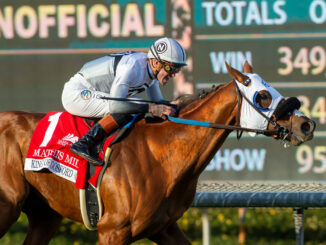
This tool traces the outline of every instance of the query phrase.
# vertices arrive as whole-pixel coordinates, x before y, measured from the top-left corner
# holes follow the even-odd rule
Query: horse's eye
[[[268,108],[270,105],[272,101],[272,97],[268,91],[264,90],[260,91],[259,91],[256,97],[256,103],[262,108]]]

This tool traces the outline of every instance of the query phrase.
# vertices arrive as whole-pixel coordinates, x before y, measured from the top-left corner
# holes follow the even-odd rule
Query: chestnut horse
[[[191,244],[177,224],[177,221],[190,206],[194,197],[199,176],[232,130],[210,128],[178,124],[166,120],[159,123],[149,123],[142,119],[135,124],[133,129],[125,139],[115,145],[111,157],[111,165],[104,174],[100,188],[100,192],[103,200],[104,212],[97,225],[99,244],[129,244],[140,239],[147,238],[159,244]],[[5,112],[0,114],[0,236],[4,235],[19,216],[22,211],[26,213],[29,221],[28,231],[24,244],[48,244],[60,225],[63,216],[77,222],[82,222],[78,192],[73,183],[51,173],[43,172],[24,171],[24,161],[34,129],[44,114],[25,112]],[[235,125],[239,116],[238,108],[245,102],[239,99],[235,83],[232,81],[211,91],[203,98],[197,97],[187,102],[180,110],[179,118],[198,120],[227,125]],[[294,110],[279,117],[276,123],[285,128],[289,128],[291,133],[285,138],[295,146],[313,138],[314,122]],[[247,62],[244,68],[245,74],[227,66],[231,76],[241,84],[246,84],[251,68]],[[259,106],[270,105],[266,101]],[[268,128],[273,129],[273,125],[269,123]],[[272,98],[265,96],[265,100]],[[279,135],[272,135],[277,139]]]

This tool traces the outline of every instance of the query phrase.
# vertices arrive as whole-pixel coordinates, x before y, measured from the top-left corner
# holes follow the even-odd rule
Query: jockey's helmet
[[[148,58],[153,58],[157,59],[160,63],[167,62],[177,67],[186,66],[186,54],[184,48],[175,40],[171,38],[164,37],[159,39],[151,46],[149,51],[148,52]]]

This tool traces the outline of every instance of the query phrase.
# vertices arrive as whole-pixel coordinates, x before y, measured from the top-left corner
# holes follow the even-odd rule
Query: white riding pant
[[[102,118],[110,112],[109,100],[101,99],[101,97],[109,97],[111,94],[98,91],[91,87],[83,76],[79,74],[75,74],[67,83],[65,83],[62,95],[62,103],[65,110],[74,115],[85,117],[89,117]]]

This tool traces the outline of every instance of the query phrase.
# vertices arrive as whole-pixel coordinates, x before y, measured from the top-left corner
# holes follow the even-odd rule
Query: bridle
[[[258,109],[247,97],[239,88],[235,80],[233,80],[236,88],[237,94],[237,102],[238,108],[236,118],[236,126],[226,125],[194,120],[179,118],[168,116],[168,120],[177,123],[191,125],[206,127],[212,128],[229,130],[231,131],[236,130],[237,134],[237,139],[239,140],[241,138],[243,131],[250,132],[267,136],[275,136],[282,140],[283,146],[288,148],[289,144],[286,139],[290,140],[292,132],[291,131],[292,126],[290,125],[289,129],[278,124],[273,118],[274,117],[269,118]],[[241,108],[242,98],[244,98],[249,104],[252,107],[263,117],[267,120],[268,124],[272,124],[275,129],[271,130],[266,129],[266,130],[248,128],[239,126],[240,124],[240,112]],[[292,114],[289,122],[292,124]]]
[[[274,126],[275,130],[257,130],[252,132],[259,134],[263,131],[262,135],[263,134],[268,136],[275,135],[281,139],[283,141],[284,141],[288,138],[290,141],[292,132],[291,133],[292,125],[292,117],[293,115],[290,116],[290,122],[289,129],[280,125],[274,120],[273,116],[269,118],[256,107],[247,97],[239,88],[235,80],[232,81],[235,85],[238,96],[238,104],[237,121],[237,125],[240,125],[240,116],[241,102],[241,98],[244,98],[251,107],[256,110],[256,112],[266,119],[268,123],[267,126],[270,124]],[[237,130],[237,139],[240,139],[241,136],[243,131],[247,131],[245,128],[239,127],[240,129]]]

